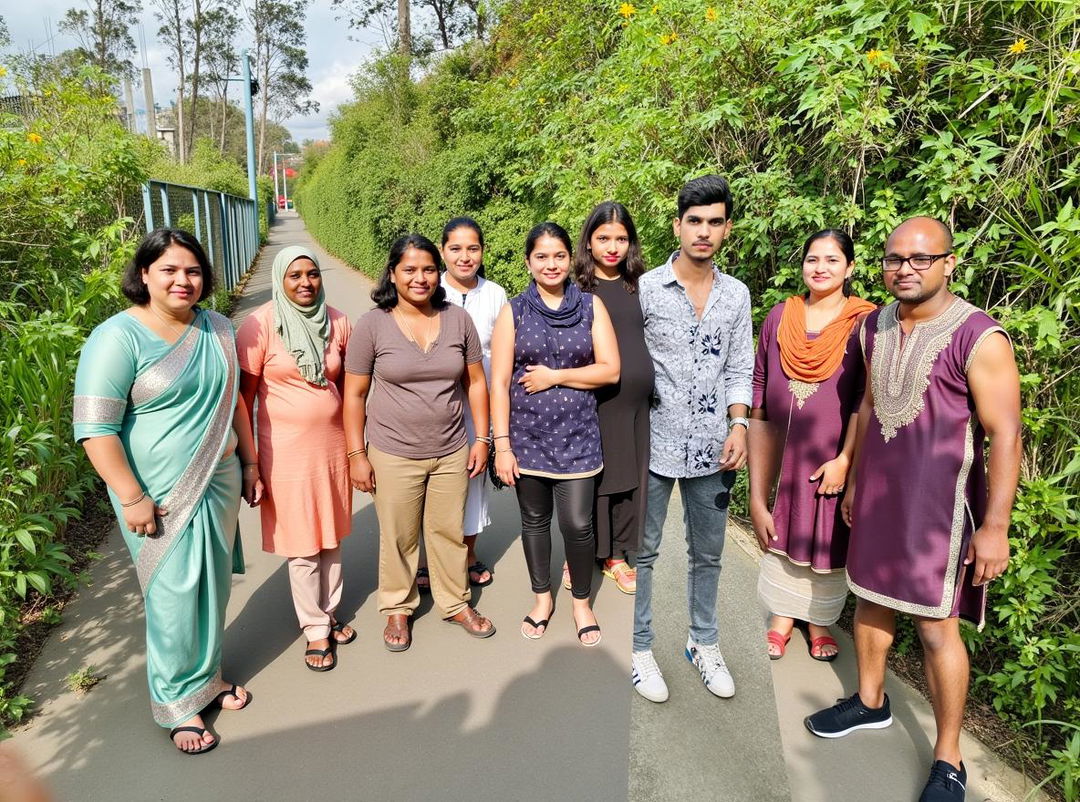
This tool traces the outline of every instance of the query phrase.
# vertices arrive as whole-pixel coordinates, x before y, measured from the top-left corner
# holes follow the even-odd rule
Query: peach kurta
[[[236,339],[241,370],[261,377],[257,392],[258,406],[256,422],[260,471],[267,493],[260,507],[263,550],[287,557],[308,557],[324,549],[334,549],[351,530],[351,490],[342,417],[342,399],[337,383],[342,376],[342,366],[351,327],[345,314],[329,307],[330,337],[324,356],[324,374],[329,384],[323,387],[303,381],[294,359],[275,330],[272,301],[258,308],[242,323]]]

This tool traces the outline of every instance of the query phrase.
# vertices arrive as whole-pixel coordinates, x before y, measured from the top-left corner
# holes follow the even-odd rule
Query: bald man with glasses
[[[919,802],[964,800],[966,777],[959,740],[969,681],[969,659],[959,631],[959,617],[982,626],[987,583],[1005,571],[1009,560],[1008,525],[1018,480],[1021,454],[1019,377],[1008,336],[993,319],[949,290],[948,281],[957,264],[950,230],[938,220],[918,216],[902,223],[887,240],[882,266],[885,285],[896,301],[868,315],[859,334],[867,371],[867,386],[859,413],[854,468],[842,509],[852,530],[847,565],[849,586],[858,598],[854,629],[859,675],[858,690],[852,697],[806,718],[806,728],[819,737],[838,738],[857,730],[889,727],[892,719],[884,686],[886,657],[894,638],[896,612],[912,615],[924,650],[924,664],[937,726],[933,766]],[[984,462],[984,443],[991,442],[988,462]]]

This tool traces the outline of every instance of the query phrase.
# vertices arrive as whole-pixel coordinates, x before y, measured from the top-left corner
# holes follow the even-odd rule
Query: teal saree
[[[238,389],[238,374],[232,322],[211,311],[197,310],[195,319],[176,344],[168,344],[124,311],[95,327],[82,350],[75,382],[74,427],[76,441],[107,435],[119,435],[133,472],[149,496],[169,512],[159,519],[156,536],[140,536],[126,530],[120,500],[110,489],[109,496],[136,568],[145,604],[148,678],[153,719],[168,729],[196,715],[227,687],[220,677],[221,645],[232,572],[243,573],[243,558],[237,525],[241,488],[241,474],[232,424]]]

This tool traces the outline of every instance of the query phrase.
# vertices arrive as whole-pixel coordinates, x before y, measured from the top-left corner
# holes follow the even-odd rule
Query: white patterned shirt
[[[640,277],[639,295],[643,313],[645,340],[655,368],[655,387],[650,417],[651,431],[650,471],[669,478],[697,477],[717,473],[728,431],[727,408],[734,404],[751,404],[754,355],[749,291],[744,283],[723,273],[713,264],[713,283],[700,321],[683,285],[677,279],[671,264],[680,255],[676,250],[665,264]]]

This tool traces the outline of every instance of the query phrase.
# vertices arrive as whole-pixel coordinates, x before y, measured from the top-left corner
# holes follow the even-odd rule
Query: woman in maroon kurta
[[[750,512],[763,554],[758,594],[772,614],[767,639],[770,658],[782,657],[796,619],[809,623],[812,656],[823,661],[835,658],[837,647],[827,628],[839,618],[847,593],[844,572],[849,532],[841,517],[840,502],[854,446],[855,419],[864,383],[863,365],[857,338],[857,320],[874,306],[847,294],[847,281],[853,269],[854,247],[846,233],[829,229],[812,236],[804,246],[803,273],[807,296],[795,296],[775,306],[765,319],[759,339],[754,375],[754,395],[750,436]],[[769,496],[775,489],[775,499],[770,509]]]

